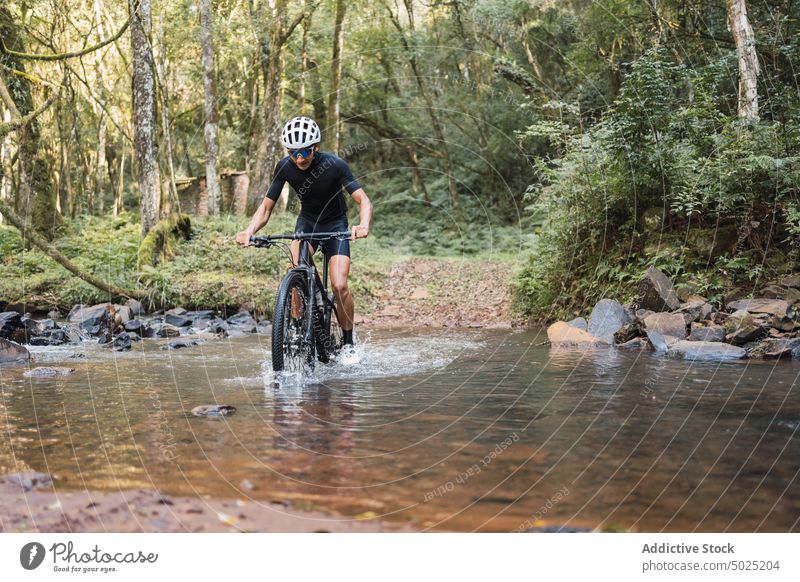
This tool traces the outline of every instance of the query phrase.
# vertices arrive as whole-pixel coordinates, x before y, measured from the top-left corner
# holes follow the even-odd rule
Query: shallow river
[[[20,368],[0,368],[0,474],[27,469],[59,476],[59,489],[157,488],[172,495],[252,498],[266,501],[289,500],[295,508],[321,508],[340,516],[405,521],[420,529],[500,531],[554,527],[681,531],[800,531],[800,387],[798,363],[685,363],[643,354],[611,351],[557,351],[538,345],[546,336],[532,331],[376,331],[363,343],[361,365],[351,369],[322,367],[313,381],[273,386],[267,335],[216,341],[177,351],[160,350],[157,341],[135,343],[132,352],[115,353],[91,344],[66,349],[32,348],[39,364],[75,367],[75,374],[61,379],[27,379]],[[237,406],[238,412],[222,421],[191,416],[194,406],[215,403]]]

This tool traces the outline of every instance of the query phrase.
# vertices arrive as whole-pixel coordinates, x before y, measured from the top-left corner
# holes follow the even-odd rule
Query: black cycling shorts
[[[348,230],[348,221],[346,216],[335,219],[324,223],[316,222],[303,216],[299,216],[295,226],[295,232],[309,233],[322,232],[343,232]],[[349,239],[340,240],[338,239],[330,239],[326,241],[315,241],[311,243],[313,249],[316,251],[317,245],[321,244],[323,253],[330,257],[337,255],[341,255],[350,257],[350,243]]]

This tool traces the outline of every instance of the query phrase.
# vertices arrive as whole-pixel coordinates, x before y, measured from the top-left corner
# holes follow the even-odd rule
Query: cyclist
[[[345,161],[331,153],[320,151],[321,131],[316,122],[308,117],[295,117],[286,123],[281,132],[280,141],[289,154],[276,164],[271,184],[263,201],[253,216],[246,230],[237,233],[235,242],[249,247],[251,237],[268,223],[274,206],[287,182],[300,197],[301,207],[294,231],[303,233],[347,231],[348,227],[347,208],[343,190],[347,191],[360,207],[360,223],[352,227],[352,240],[368,237],[372,213],[372,204]],[[344,364],[354,364],[359,362],[353,339],[354,305],[348,282],[351,261],[349,240],[332,239],[320,243],[330,258],[329,270],[332,287],[337,300],[344,343],[340,359]],[[291,247],[293,264],[298,262],[300,241],[293,241]]]

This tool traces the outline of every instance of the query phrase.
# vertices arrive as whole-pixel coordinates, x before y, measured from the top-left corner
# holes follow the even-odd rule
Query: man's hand
[[[237,233],[235,239],[237,243],[246,247],[251,246],[250,238],[253,236],[252,232],[249,230],[245,230]]]
[[[367,237],[369,233],[369,227],[364,225],[357,225],[353,226],[351,232],[352,240],[354,240]]]

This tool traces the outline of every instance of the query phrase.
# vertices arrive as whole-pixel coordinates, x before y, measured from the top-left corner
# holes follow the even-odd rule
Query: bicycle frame
[[[328,293],[328,273],[330,257],[324,252],[323,274],[321,281],[318,272],[312,261],[312,255],[309,250],[312,241],[321,241],[336,238],[349,238],[352,234],[348,231],[341,232],[315,233],[294,233],[290,235],[273,235],[262,237],[251,237],[251,241],[257,246],[270,247],[278,240],[300,240],[300,246],[297,263],[289,271],[299,271],[305,273],[309,294],[308,303],[309,315],[305,334],[305,339],[310,345],[314,346],[314,314],[317,307],[317,293],[319,289],[322,300],[323,321],[327,324],[332,315],[334,305]]]

